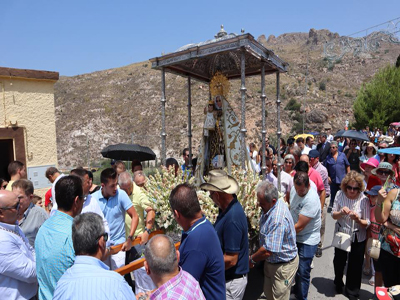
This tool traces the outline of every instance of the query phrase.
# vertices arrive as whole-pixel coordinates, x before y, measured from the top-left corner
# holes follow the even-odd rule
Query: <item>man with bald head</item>
[[[19,213],[20,201],[16,194],[2,189],[0,192],[0,280],[0,298],[5,299],[30,299],[36,296],[38,288],[36,272],[35,253],[27,238],[19,227],[17,222]]]
[[[199,284],[190,274],[183,270],[178,266],[180,255],[178,250],[176,250],[171,238],[162,234],[153,237],[146,246],[144,253],[146,260],[144,264],[147,273],[157,287],[157,289],[154,293],[150,295],[150,299],[172,299],[170,300],[179,299],[205,299]]]
[[[155,221],[155,212],[152,207],[153,205],[141,188],[133,182],[131,175],[126,171],[119,174],[118,179],[118,183],[121,189],[125,191],[129,197],[138,215],[139,219],[138,225],[134,234],[134,236],[142,238],[140,244],[134,246],[126,253],[125,264],[127,264],[141,257],[144,250],[144,246],[147,242]],[[127,214],[125,214],[125,227],[126,237],[129,235],[132,221],[131,217]],[[133,285],[131,276],[129,273],[124,276],[126,280],[132,287]],[[142,171],[136,171],[137,177],[142,177],[138,174],[142,174],[143,180],[141,178],[141,181],[145,182],[145,178]]]
[[[141,238],[141,242],[140,245],[142,246],[147,243],[149,236],[154,224],[155,216],[155,212],[153,208],[154,203],[151,203],[147,196],[135,182],[133,182],[131,175],[127,172],[123,172],[119,175],[118,182],[120,188],[126,192],[132,202],[133,206],[137,213],[139,218],[139,222],[134,235]],[[125,230],[127,235],[130,231],[131,223],[131,219],[129,215],[126,215],[125,220]],[[134,178],[142,177],[145,178],[141,170],[134,173],[138,175]],[[140,247],[143,249],[135,249],[140,251],[138,252],[139,258],[143,252],[144,248]],[[141,174],[137,173],[141,171]]]
[[[136,185],[141,188],[144,188],[146,183],[146,177],[143,172],[144,171],[138,170],[140,171],[135,171],[133,174],[133,180]]]

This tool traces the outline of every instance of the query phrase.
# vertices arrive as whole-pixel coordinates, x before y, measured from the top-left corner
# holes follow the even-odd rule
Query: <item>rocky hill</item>
[[[160,72],[150,69],[150,62],[146,61],[123,67],[70,77],[61,77],[55,86],[56,121],[59,167],[68,168],[78,165],[94,165],[100,161],[102,148],[109,144],[121,142],[129,143],[133,142],[151,147],[158,155],[160,151],[161,112],[160,114],[161,82]],[[372,77],[376,71],[388,64],[393,64],[400,53],[400,47],[389,43],[382,43],[376,51],[357,56],[348,54],[332,64],[324,58],[323,51],[324,43],[339,38],[339,34],[324,30],[311,29],[308,33],[290,33],[279,36],[260,36],[258,40],[290,64],[289,71],[281,76],[281,91],[282,109],[281,120],[282,132],[285,137],[302,130],[304,115],[306,130],[321,131],[326,125],[330,125],[334,131],[343,128],[346,120],[353,121],[352,104],[361,85]],[[179,153],[187,144],[187,82],[185,78],[166,73],[167,156],[180,157]],[[261,130],[260,77],[246,78],[247,95],[246,114],[247,140],[259,143]],[[201,82],[192,81],[192,118],[194,149],[195,156],[201,135],[204,118],[203,110],[208,98],[208,86]],[[275,76],[266,76],[267,107],[268,113],[267,120],[268,132],[272,139],[276,131]],[[228,99],[240,118],[240,82],[236,80],[231,82],[231,91]],[[293,110],[283,109],[289,104]]]

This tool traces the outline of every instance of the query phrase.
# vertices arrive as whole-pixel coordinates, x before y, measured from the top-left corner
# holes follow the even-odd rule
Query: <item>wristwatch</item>
[[[129,239],[132,241],[134,240],[134,237],[131,235],[129,235],[128,238]]]
[[[254,266],[256,263],[252,258],[252,256],[250,256],[250,261]]]
[[[150,236],[151,230],[152,229],[149,229],[146,227],[145,226],[145,230]]]

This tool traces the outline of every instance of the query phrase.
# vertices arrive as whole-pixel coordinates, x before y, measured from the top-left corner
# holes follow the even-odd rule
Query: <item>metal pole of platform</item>
[[[281,164],[280,149],[280,139],[281,135],[280,120],[280,106],[281,102],[280,97],[280,75],[279,70],[276,74],[276,94],[277,114],[277,152],[278,156],[277,165],[278,192],[281,192],[281,168],[282,162]]]
[[[188,166],[189,170],[192,170],[192,133],[191,114],[191,105],[192,107],[191,100],[191,78],[189,75],[188,80],[188,138],[189,158],[189,162]],[[187,176],[187,181],[189,178],[189,176]]]
[[[265,114],[266,110],[265,105],[265,101],[266,97],[265,92],[265,63],[262,63],[261,74],[261,94],[262,114],[262,147],[261,151],[262,167],[262,177],[264,181],[266,178],[266,157],[265,153],[266,145],[266,118]]]
[[[245,86],[245,50],[243,47],[241,54],[241,86],[240,90],[241,94],[241,149],[241,165],[243,170],[245,170],[246,147],[246,143],[245,139],[247,130],[246,131],[245,120],[246,98],[246,90],[247,90]]]
[[[165,112],[166,101],[165,92],[165,70],[166,69],[162,68],[161,83],[162,87],[161,104],[161,115],[162,113],[161,120],[162,125],[161,138],[162,145],[161,154],[161,164],[165,166],[166,156],[166,136],[167,136],[166,132],[165,119],[166,119]]]

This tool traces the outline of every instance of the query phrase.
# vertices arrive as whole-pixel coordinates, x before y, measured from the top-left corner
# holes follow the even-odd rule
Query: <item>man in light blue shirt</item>
[[[102,262],[106,256],[106,244],[108,237],[103,224],[102,218],[97,214],[89,212],[79,215],[74,219],[72,227],[72,239],[76,257],[74,265],[66,271],[58,282],[55,290],[53,299],[57,300],[80,299],[94,299],[98,300],[105,299],[135,299],[134,293],[122,276],[115,272],[109,270],[109,267]]]
[[[122,267],[125,263],[125,251],[129,251],[131,248],[132,244],[131,244],[135,237],[134,234],[139,221],[138,215],[129,197],[126,192],[118,188],[117,181],[118,179],[116,171],[112,168],[106,168],[101,173],[101,189],[93,194],[92,197],[98,200],[101,209],[109,225],[111,243],[115,245],[119,244],[123,244],[121,251],[118,253],[110,256],[105,263],[113,270]],[[131,226],[128,238],[126,240],[125,231],[125,212],[132,218]]]
[[[311,264],[319,243],[320,242],[321,210],[320,200],[316,190],[310,188],[310,181],[307,173],[305,172],[297,171],[294,177],[294,186],[291,191],[290,196],[290,211],[295,225],[296,235],[296,242],[298,250],[299,264],[295,279],[296,284],[294,290],[297,299],[307,300],[310,281]]]
[[[55,288],[58,281],[67,269],[74,263],[75,257],[72,240],[72,228],[73,218],[81,213],[84,200],[83,195],[82,182],[80,178],[76,176],[64,176],[56,183],[55,192],[57,197],[58,209],[53,216],[43,223],[38,232],[35,242],[37,275],[39,284],[39,300],[45,299],[48,300],[52,299]]]

